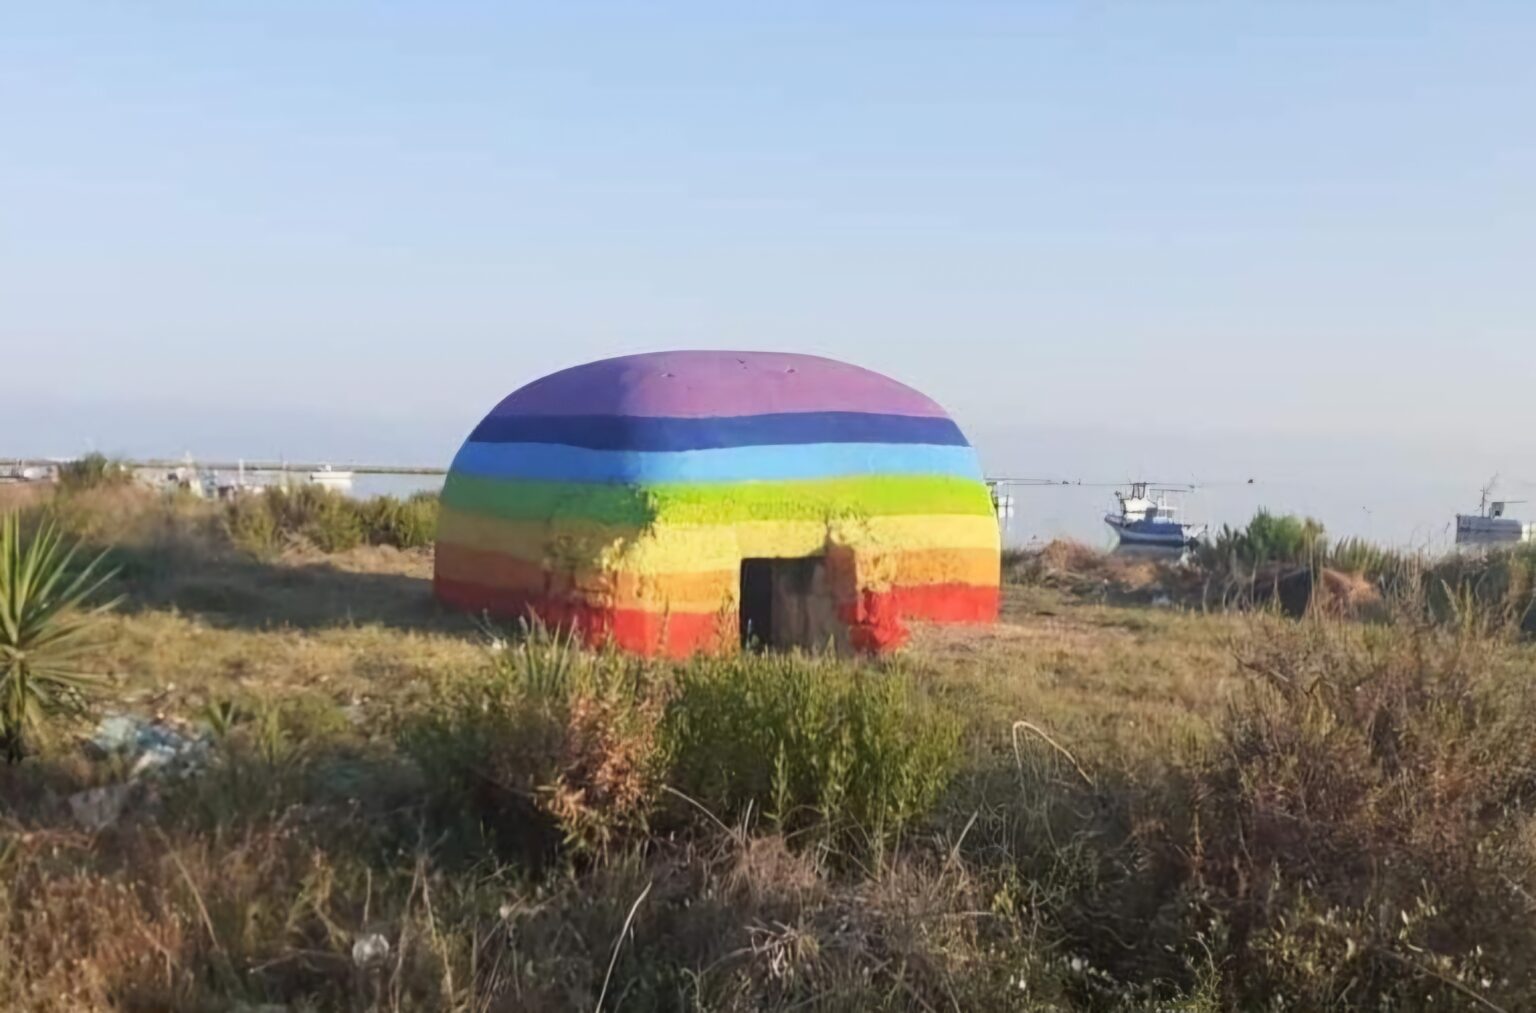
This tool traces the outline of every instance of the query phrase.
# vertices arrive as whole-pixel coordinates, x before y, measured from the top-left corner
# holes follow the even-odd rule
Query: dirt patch
[[[1299,618],[1310,613],[1348,619],[1367,618],[1379,612],[1384,606],[1384,598],[1379,587],[1362,575],[1328,568],[1294,567],[1271,567],[1259,572],[1254,579],[1252,595],[1254,602],[1261,605],[1273,602],[1287,616]]]
[[[341,552],[327,554],[309,545],[299,545],[286,549],[280,561],[289,566],[324,565],[349,573],[398,575],[430,580],[433,570],[433,554],[431,549],[400,549],[392,546],[372,545],[361,546]]]
[[[1178,558],[1127,552],[1107,552],[1073,541],[1055,540],[1036,550],[1012,551],[1005,556],[1004,579],[1008,583],[1057,589],[1079,597],[1126,604],[1148,604],[1161,597],[1182,598],[1192,595],[1198,597],[1200,579],[1188,568],[1180,565]]]

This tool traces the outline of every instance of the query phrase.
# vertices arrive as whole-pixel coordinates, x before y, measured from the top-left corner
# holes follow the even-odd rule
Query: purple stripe
[[[524,386],[507,397],[490,413],[491,417],[523,415],[557,416],[602,414],[641,417],[703,418],[802,412],[858,412],[929,417],[947,417],[942,408],[929,398],[896,381],[866,369],[822,357],[787,353],[695,351],[649,353],[606,359],[557,372]]]

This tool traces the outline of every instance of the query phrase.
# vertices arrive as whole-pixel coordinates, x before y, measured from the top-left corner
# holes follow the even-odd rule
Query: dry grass
[[[1319,616],[1298,624],[1269,614],[1209,614],[1152,605],[1141,560],[1133,566],[1060,549],[1042,581],[1006,589],[1004,621],[994,628],[921,627],[902,658],[840,671],[840,679],[907,679],[961,727],[961,764],[946,792],[898,835],[831,835],[816,825],[776,825],[769,797],[746,804],[685,800],[651,782],[632,792],[639,738],[655,734],[662,711],[624,713],[623,697],[570,697],[547,752],[544,782],[518,780],[525,767],[449,790],[403,745],[401,729],[440,704],[444,685],[468,685],[513,653],[489,653],[482,634],[463,618],[439,613],[427,594],[430,555],[369,547],[329,556],[298,547],[263,563],[227,553],[194,507],[152,505],[96,536],[115,541],[127,566],[111,644],[112,707],[197,725],[227,700],[208,770],[186,780],[140,789],[122,822],[94,835],[76,826],[63,799],[77,787],[118,783],[121,762],[93,758],[72,742],[0,774],[0,1008],[8,1010],[1379,1010],[1536,1007],[1536,656],[1504,627],[1364,626]],[[551,812],[608,820],[621,830],[535,852],[526,831]],[[390,944],[386,958],[360,968],[352,944],[379,932]],[[539,744],[516,738],[486,763]],[[647,737],[645,763],[672,764]],[[112,504],[80,507],[83,524]]]
[[[31,482],[27,483],[0,483],[0,513],[30,509],[46,502],[52,497],[52,487],[44,483]]]
[[[1005,589],[1004,622],[992,628],[925,626],[915,638],[912,665],[928,674],[940,691],[971,716],[977,747],[997,752],[1008,747],[1008,730],[1015,719],[1029,720],[1055,729],[1082,750],[1157,759],[1207,733],[1233,694],[1244,684],[1231,648],[1253,631],[1254,618],[1204,615],[1182,611],[1111,606],[1077,600],[1058,592],[1011,587]]]
[[[1201,576],[1165,554],[1131,551],[1106,552],[1081,543],[1067,540],[1055,540],[1037,549],[1006,551],[1003,560],[1003,576],[1006,583],[1065,591],[1079,598],[1091,598],[1102,602],[1145,605],[1161,599],[1191,599],[1199,594]]]

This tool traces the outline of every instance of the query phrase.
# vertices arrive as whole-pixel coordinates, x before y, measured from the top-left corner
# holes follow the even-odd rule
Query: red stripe
[[[1000,591],[998,587],[961,584],[930,584],[894,588],[887,592],[893,601],[899,614],[904,617],[940,622],[959,623],[991,623],[997,621],[1000,605]]]
[[[850,641],[855,649],[869,653],[881,653],[896,649],[906,642],[909,633],[901,620],[911,618],[950,623],[990,623],[996,621],[999,605],[999,592],[996,587],[959,584],[932,584],[893,588],[883,591],[865,590],[857,601],[841,606],[842,617],[850,626]]]
[[[589,645],[600,646],[609,642],[626,651],[649,656],[681,657],[700,652],[718,652],[735,647],[737,632],[735,611],[703,613],[685,612],[658,613],[637,609],[612,609],[531,592],[499,589],[437,577],[433,583],[438,600],[457,609],[513,619],[534,615],[551,627],[577,631]],[[951,623],[991,623],[998,617],[1000,595],[998,587],[960,584],[933,584],[864,591],[856,601],[840,606],[841,618],[850,625],[851,641],[857,649],[876,653],[893,649],[905,642],[907,632],[901,620],[908,618]]]

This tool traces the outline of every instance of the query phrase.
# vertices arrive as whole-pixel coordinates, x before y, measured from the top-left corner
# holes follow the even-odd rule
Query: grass
[[[124,783],[125,771],[66,739],[0,775],[0,1005],[20,1010],[286,1008],[292,1010],[1030,1010],[1527,1009],[1536,1005],[1536,653],[1497,604],[1524,593],[1518,579],[1459,580],[1436,602],[1417,577],[1377,622],[1201,610],[1178,576],[1063,549],[1049,560],[1014,560],[1000,625],[919,629],[903,656],[873,663],[772,655],[666,665],[577,650],[553,636],[489,632],[430,603],[427,552],[365,545],[330,554],[289,541],[259,560],[236,549],[206,507],[113,499],[117,518],[93,536],[116,546],[125,611],[107,621],[108,707],[203,728],[213,741],[207,767],[194,776],[136,787],[123,819],[97,834],[75,825],[63,800],[78,789]],[[358,964],[353,946],[378,934],[389,952]]]
[[[132,472],[125,465],[100,453],[92,452],[80,458],[60,464],[58,471],[58,484],[64,491],[74,491],[125,486],[132,482]]]

